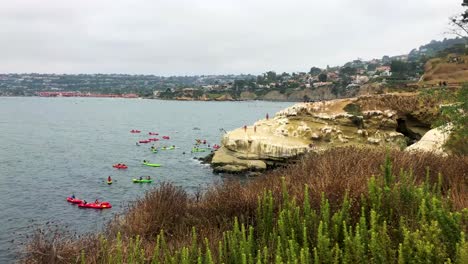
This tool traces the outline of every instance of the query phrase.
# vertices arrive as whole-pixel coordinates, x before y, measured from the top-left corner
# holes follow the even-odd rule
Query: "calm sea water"
[[[67,226],[72,231],[82,233],[99,231],[114,214],[122,212],[128,204],[162,181],[169,181],[190,191],[195,190],[223,177],[219,175],[214,175],[209,167],[198,162],[193,157],[206,155],[206,153],[190,154],[191,147],[196,139],[205,139],[212,144],[219,143],[222,134],[220,127],[228,130],[248,124],[264,117],[267,112],[271,115],[292,103],[258,102],[186,102],[130,99],[54,98],[0,98],[0,263],[12,263],[20,246],[34,229],[51,223]],[[136,146],[135,142],[149,137],[149,130],[172,137],[169,141],[159,141],[159,145],[176,145],[179,149],[152,154],[149,149],[150,145]],[[111,202],[114,208],[107,210],[80,209],[66,202],[65,198],[72,194],[90,201],[97,199]],[[157,181],[153,185],[132,183],[130,178],[149,175]],[[159,169],[140,165],[143,159],[163,164]],[[112,168],[112,163],[125,162],[130,168],[120,171]],[[114,184],[108,186],[104,181],[109,174],[114,178]],[[140,129],[142,134],[130,134],[131,129]]]

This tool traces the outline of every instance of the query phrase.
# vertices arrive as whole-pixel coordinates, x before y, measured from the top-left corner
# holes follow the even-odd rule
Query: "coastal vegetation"
[[[446,87],[440,87],[436,89],[428,89],[421,94],[421,97],[426,98],[435,98],[441,102],[440,111],[437,119],[433,123],[433,127],[442,127],[446,130],[451,132],[449,137],[444,147],[453,154],[460,155],[468,155],[468,144],[467,140],[468,136],[468,128],[466,124],[468,124],[468,84],[464,84],[462,88],[458,89],[449,89]]]
[[[468,210],[467,183],[468,159],[464,156],[445,157],[429,153],[411,153],[394,150],[346,147],[330,149],[321,154],[310,153],[295,164],[271,172],[243,183],[238,180],[226,181],[210,186],[206,191],[190,194],[179,187],[169,184],[162,184],[131,205],[125,213],[111,221],[101,234],[77,237],[60,229],[53,232],[41,230],[36,233],[30,241],[23,257],[24,263],[313,263],[444,263],[466,263],[468,259],[468,246],[465,233],[468,229]]]

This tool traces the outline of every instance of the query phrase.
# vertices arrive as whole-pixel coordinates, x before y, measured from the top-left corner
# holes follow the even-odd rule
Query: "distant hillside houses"
[[[244,74],[180,76],[135,75],[121,74],[39,74],[35,73],[17,74],[0,74],[0,96],[33,96],[42,91],[55,91],[60,92],[74,91],[83,93],[106,94],[113,94],[120,95],[130,93],[134,93],[141,97],[167,98],[171,99],[182,96],[193,96],[205,98],[212,98],[216,95],[227,94],[233,98],[239,97],[242,92],[260,97],[270,93],[286,95],[281,97],[283,98],[303,89],[319,89],[323,91],[327,89],[337,97],[349,95],[350,89],[376,84],[380,86],[407,87],[412,85],[419,80],[424,70],[424,64],[432,57],[443,57],[453,63],[464,63],[462,59],[453,54],[465,54],[465,39],[455,38],[431,42],[412,50],[407,54],[392,56],[385,55],[381,58],[374,58],[367,60],[360,58],[348,62],[341,66],[328,66],[324,68],[312,67],[307,71],[277,73],[273,71],[268,71],[259,75]]]

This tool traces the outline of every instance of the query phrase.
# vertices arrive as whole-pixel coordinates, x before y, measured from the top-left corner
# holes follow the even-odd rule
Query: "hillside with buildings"
[[[82,94],[111,94],[116,95],[135,94],[141,97],[177,100],[217,100],[221,101],[232,100],[308,101],[317,101],[351,97],[368,94],[378,94],[395,91],[412,91],[424,85],[458,85],[467,79],[465,59],[465,40],[459,38],[431,42],[411,51],[407,54],[392,56],[383,56],[382,58],[366,60],[358,58],[343,65],[323,68],[313,67],[304,72],[282,73],[268,71],[259,75],[221,75],[175,76],[166,77],[151,75],[106,74],[40,74],[36,73],[26,74],[0,74],[0,96],[29,96],[40,95],[46,92],[61,93],[74,92]]]

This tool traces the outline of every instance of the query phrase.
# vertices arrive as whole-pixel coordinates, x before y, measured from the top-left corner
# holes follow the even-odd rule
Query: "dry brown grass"
[[[388,109],[397,111],[399,115],[404,115],[421,109],[421,106],[428,106],[432,105],[435,106],[436,101],[430,101],[430,98],[423,98],[417,94],[387,94],[383,95],[367,97],[360,97],[356,103],[360,105],[362,111],[365,111],[378,109],[383,110]]]
[[[424,84],[430,84],[434,85],[444,81],[449,83],[463,83],[468,81],[468,63],[451,63],[447,62],[447,58],[436,58],[428,61],[425,66],[425,71],[423,79]],[[466,62],[468,62],[468,56],[460,56]]]
[[[355,211],[360,208],[359,197],[366,194],[368,178],[374,175],[379,175],[386,155],[386,150],[349,148],[340,148],[330,150],[322,154],[313,154],[286,168],[273,171],[245,183],[233,180],[214,185],[200,198],[188,194],[183,190],[170,184],[163,184],[149,193],[129,209],[127,213],[111,222],[104,235],[108,240],[110,250],[115,249],[115,239],[117,232],[121,233],[124,246],[130,238],[138,235],[143,238],[143,246],[150,255],[154,246],[155,236],[163,230],[167,238],[169,248],[176,248],[189,244],[191,239],[190,232],[193,226],[197,228],[200,238],[207,237],[214,241],[221,237],[222,232],[230,228],[234,217],[238,217],[244,223],[254,223],[258,197],[265,190],[271,190],[277,199],[281,199],[281,178],[285,176],[285,182],[290,194],[301,202],[305,183],[309,186],[312,206],[317,209],[323,192],[329,200],[332,207],[340,206],[343,197],[348,190]],[[439,173],[443,174],[442,190],[445,196],[449,198],[454,208],[458,210],[468,207],[467,179],[468,165],[468,157],[442,157],[427,153],[414,154],[397,151],[389,151],[394,173],[403,170],[412,170],[417,182],[423,182],[428,168],[430,172],[429,181],[436,182]],[[86,250],[88,263],[99,263],[97,248],[98,237],[88,237],[74,241],[60,236],[55,239],[39,234],[29,244],[24,261],[30,263],[65,263],[74,262],[79,256],[81,248]],[[65,259],[61,259],[57,256],[69,256]]]

